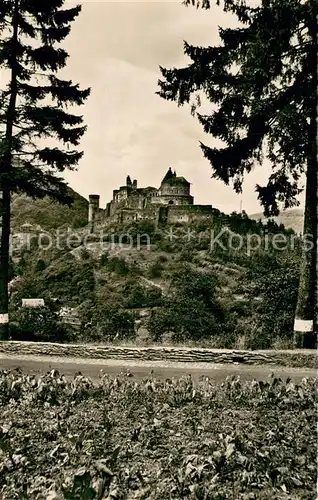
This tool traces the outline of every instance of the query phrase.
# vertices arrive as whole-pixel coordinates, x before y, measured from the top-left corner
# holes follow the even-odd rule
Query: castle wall
[[[113,218],[114,221],[120,223],[124,223],[137,222],[143,220],[151,220],[156,221],[158,217],[158,209],[151,206],[145,209],[125,209],[119,210]]]
[[[162,204],[163,205],[168,205],[187,206],[193,204],[193,197],[191,196],[175,195],[163,195],[156,197],[153,201],[153,202]]]
[[[172,185],[169,183],[163,183],[160,188],[159,191],[159,196],[189,196],[190,194],[190,186],[186,184],[181,184]]]
[[[147,208],[151,204],[152,200],[156,198],[157,192],[156,188],[147,188],[139,189],[135,188],[136,184],[134,185],[126,187],[121,187],[120,190],[115,190],[113,193],[113,200],[106,206],[106,210],[105,217],[113,217],[117,211],[125,209],[139,210],[143,210]]]
[[[107,219],[109,223],[115,223],[117,224],[137,222],[143,220],[151,220],[156,223],[167,224],[183,223],[185,224],[205,220],[213,219],[213,210],[211,206],[184,205],[182,206],[173,205],[153,204],[150,203],[146,208],[118,208],[109,216],[106,215],[106,211],[100,211],[100,215],[97,222]]]
[[[208,206],[191,205],[193,206],[169,206],[167,216],[167,223],[173,224],[174,223],[189,223],[204,220],[213,219],[213,211],[212,206],[206,205]]]

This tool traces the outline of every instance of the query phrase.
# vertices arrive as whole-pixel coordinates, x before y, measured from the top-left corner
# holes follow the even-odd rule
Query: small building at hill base
[[[44,307],[45,305],[44,299],[42,298],[23,298],[22,301],[22,307],[31,308]]]

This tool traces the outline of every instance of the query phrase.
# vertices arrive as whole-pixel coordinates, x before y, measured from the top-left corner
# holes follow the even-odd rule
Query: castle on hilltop
[[[115,223],[123,223],[147,219],[152,220],[156,223],[168,223],[183,222],[187,223],[195,220],[212,216],[212,205],[194,205],[194,201],[193,197],[190,193],[190,183],[183,177],[179,177],[169,168],[161,183],[159,188],[152,187],[138,188],[137,184],[137,180],[132,180],[128,175],[126,179],[126,184],[113,191],[113,199],[106,206],[105,210],[99,209],[99,195],[89,195],[89,223],[92,224],[96,221]]]

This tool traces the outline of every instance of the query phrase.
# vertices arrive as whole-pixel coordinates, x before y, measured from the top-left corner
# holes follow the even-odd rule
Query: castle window
[[[174,203],[173,199],[172,201],[171,199],[169,202],[169,205],[173,205]]]

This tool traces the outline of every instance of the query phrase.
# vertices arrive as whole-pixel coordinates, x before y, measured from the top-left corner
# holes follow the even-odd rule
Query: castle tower
[[[159,189],[159,195],[156,199],[156,202],[161,203],[167,205],[180,205],[184,206],[193,204],[193,198],[190,194],[190,183],[183,177],[177,176],[175,170],[173,173],[170,167],[162,181],[161,185]]]
[[[99,211],[100,195],[92,194],[90,195],[89,196],[89,203],[88,222],[91,227],[91,232],[95,231],[94,230],[94,223],[97,215]]]
[[[163,183],[170,179],[174,177],[174,175],[171,169],[171,168],[170,166],[167,172],[162,181],[162,183]]]
[[[126,186],[130,186],[128,187],[132,186],[132,182],[130,176],[128,175],[126,179]]]
[[[135,178],[133,181],[133,188],[137,189],[137,181]]]

